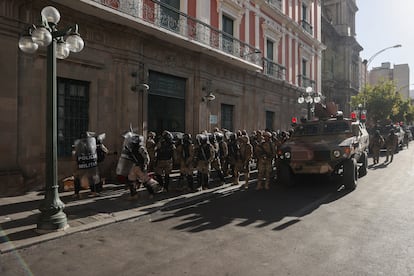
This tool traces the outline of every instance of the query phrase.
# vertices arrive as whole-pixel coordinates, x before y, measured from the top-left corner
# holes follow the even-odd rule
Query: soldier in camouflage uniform
[[[242,135],[242,136],[238,138],[238,145],[239,143],[237,158],[235,161],[234,172],[234,177],[233,182],[234,186],[239,184],[239,179],[240,173],[244,173],[245,178],[245,182],[244,187],[246,190],[248,188],[249,174],[249,167],[250,161],[253,155],[253,148],[249,141],[249,137],[246,135]]]
[[[175,150],[175,146],[173,142],[173,136],[171,132],[167,131],[163,131],[161,138],[156,147],[156,156],[155,175],[156,179],[167,192],[169,188],[170,178],[170,174],[172,170],[174,154]]]
[[[395,134],[394,130],[392,128],[385,140],[386,150],[386,158],[385,162],[388,162],[390,155],[390,162],[392,162],[394,153],[396,150],[398,146],[398,138]]]
[[[220,132],[218,132],[217,134],[216,132],[216,137],[218,144],[219,149],[218,154],[222,171],[223,173],[223,177],[226,176],[227,172],[227,166],[228,148],[227,143],[225,140],[224,134]]]
[[[221,165],[220,158],[220,148],[216,138],[217,133],[212,133],[208,135],[210,144],[212,145],[214,152],[214,157],[211,163],[211,169],[213,169],[218,172],[217,173],[220,179],[222,186],[225,182],[225,181]]]
[[[229,136],[227,146],[228,144],[228,154],[227,163],[232,176],[234,177],[234,169],[236,161],[236,160],[240,159],[239,153],[240,154],[239,148],[240,146],[238,142],[237,141],[237,137],[238,137],[236,133],[228,133]]]
[[[264,189],[270,189],[270,184],[271,174],[273,169],[272,167],[272,163],[276,153],[274,144],[271,140],[271,133],[266,131],[263,134],[263,139],[256,147],[255,154],[258,160],[258,181],[256,189],[257,190],[263,189],[262,182],[264,182]]]
[[[206,134],[197,134],[197,146],[195,150],[195,160],[196,160],[198,175],[197,173],[198,182],[202,189],[209,189],[209,181],[210,165],[214,157],[215,152],[213,148],[210,144],[208,138]]]
[[[149,132],[147,137],[146,144],[146,148],[148,152],[150,160],[149,166],[148,167],[148,171],[152,172],[154,171],[155,157],[155,152],[156,144],[155,140],[156,134],[153,132]]]
[[[374,164],[378,164],[379,163],[380,151],[383,146],[385,142],[379,130],[376,130],[375,133],[372,138],[371,137],[369,141],[370,143],[369,148],[371,149],[373,156],[373,162]]]
[[[194,191],[193,177],[194,147],[194,143],[193,145],[191,134],[184,134],[182,139],[176,148],[176,154],[177,160],[180,165],[180,179],[182,180],[186,177],[188,187],[190,191]]]

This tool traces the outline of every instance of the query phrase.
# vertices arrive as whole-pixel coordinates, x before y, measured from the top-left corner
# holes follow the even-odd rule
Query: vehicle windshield
[[[348,133],[352,132],[351,128],[351,124],[345,121],[324,121],[326,122],[322,122],[306,124],[300,125],[295,129],[294,136],[307,136],[316,135],[329,134]]]

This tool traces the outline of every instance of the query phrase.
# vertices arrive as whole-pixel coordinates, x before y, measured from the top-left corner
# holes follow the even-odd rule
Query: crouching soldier
[[[210,165],[214,157],[214,149],[210,144],[208,138],[206,134],[198,134],[196,138],[198,143],[195,152],[195,156],[197,165],[197,169],[198,173],[197,176],[198,182],[203,190],[209,188],[209,179]]]
[[[155,191],[159,190],[158,182],[150,178],[147,173],[149,161],[149,156],[147,151],[144,146],[144,140],[143,136],[133,133],[132,130],[124,135],[125,140],[117,166],[117,175],[127,175],[127,186],[130,191],[130,195],[129,199],[138,199],[138,194],[137,190],[142,182],[152,199]],[[139,183],[136,183],[138,179]]]
[[[185,177],[186,179],[189,191],[194,191],[193,170],[194,150],[194,146],[192,140],[191,134],[186,133],[181,140],[181,142],[177,145],[176,150],[176,154],[177,160],[180,165],[180,178],[182,181]]]
[[[80,192],[81,186],[86,186],[80,183],[84,183],[90,188],[91,192],[91,196],[97,196],[97,191],[96,187],[100,180],[98,168],[98,164],[96,146],[96,141],[93,132],[89,132],[85,131],[80,134],[80,138],[74,142],[74,150],[73,154],[76,160],[76,167],[74,175],[74,198],[80,198]]]

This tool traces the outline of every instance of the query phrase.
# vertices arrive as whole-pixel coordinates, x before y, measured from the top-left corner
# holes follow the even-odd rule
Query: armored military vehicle
[[[279,182],[288,185],[294,183],[296,175],[303,174],[325,174],[332,177],[333,180],[340,180],[347,189],[355,189],[358,178],[367,174],[367,160],[369,140],[369,135],[366,129],[364,120],[359,120],[356,113],[352,113],[351,118],[344,118],[342,112],[338,112],[335,116],[326,119],[320,120],[303,121],[299,122],[294,121],[294,132],[291,138],[278,149],[277,175]]]

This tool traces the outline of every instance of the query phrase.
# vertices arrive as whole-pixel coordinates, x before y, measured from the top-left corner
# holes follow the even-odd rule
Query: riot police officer
[[[80,133],[80,138],[74,142],[74,150],[73,154],[76,160],[76,168],[74,174],[74,198],[80,198],[81,183],[87,183],[91,191],[91,196],[97,195],[96,186],[100,181],[99,173],[98,168],[98,163],[96,147],[96,140],[94,136],[95,134],[92,132],[85,131]]]

